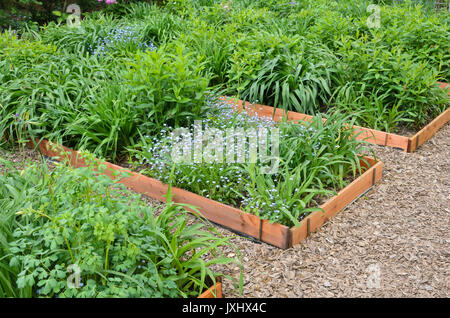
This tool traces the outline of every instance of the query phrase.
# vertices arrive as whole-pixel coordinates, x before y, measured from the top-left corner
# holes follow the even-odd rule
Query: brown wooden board
[[[354,126],[356,138],[359,140],[364,140],[370,143],[384,146],[388,146],[401,149],[408,152],[413,152],[424,143],[428,140],[441,128],[450,120],[450,107],[448,109],[438,116],[415,135],[413,137],[409,137],[358,126]],[[312,116],[291,111],[283,111],[282,109],[264,105],[256,104],[250,104],[249,102],[245,102],[245,109],[249,115],[261,117],[268,117],[278,122],[283,120],[284,117],[289,121],[294,121],[310,120]],[[222,97],[223,100],[232,102],[237,105],[236,111],[242,112],[243,108],[243,101],[226,97]],[[441,88],[445,89],[450,86],[450,84],[438,82]],[[326,121],[326,119],[321,120]]]
[[[199,296],[198,298],[223,298],[222,291],[222,284],[221,282],[217,282],[214,286],[208,289]]]
[[[240,233],[281,248],[286,249],[299,242],[302,237],[303,226],[298,230],[276,223],[271,224],[266,220],[261,219],[257,216],[179,188],[172,187],[173,202],[189,204],[198,208],[202,216],[211,221]],[[375,164],[349,185],[320,207],[325,211],[325,218],[329,218],[370,188],[382,177],[382,162],[375,163],[374,159],[365,156],[370,165]],[[112,171],[124,171],[130,173],[130,176],[119,180],[123,184],[134,191],[165,202],[168,186],[159,181],[107,162],[102,162],[109,168],[103,172],[113,178]],[[39,149],[43,155],[61,160],[68,158],[72,167],[81,167],[86,166],[85,161],[79,157],[79,153],[66,147],[61,148],[68,153],[68,157],[60,155],[61,150],[53,150],[49,142],[45,140],[37,141]],[[315,229],[327,220],[322,218],[323,222],[316,222]],[[362,159],[360,165],[367,166]],[[314,221],[318,214],[314,213]]]
[[[450,107],[447,110],[437,117],[430,123],[412,137],[409,140],[408,148],[408,152],[413,152],[427,141],[441,128],[448,122],[450,121]]]
[[[441,89],[445,89],[443,90],[450,88],[450,83],[441,82],[437,82],[441,88]],[[450,95],[450,92],[449,93]]]

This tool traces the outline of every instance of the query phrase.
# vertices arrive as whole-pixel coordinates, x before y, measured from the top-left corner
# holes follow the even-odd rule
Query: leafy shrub
[[[139,196],[131,193],[123,186],[106,176],[94,172],[94,166],[101,172],[106,168],[92,163],[86,168],[72,169],[61,163],[52,171],[48,171],[45,165],[41,167],[34,165],[20,172],[12,170],[0,176],[0,204],[2,208],[0,218],[0,295],[15,297],[196,297],[220,275],[209,268],[215,264],[237,263],[236,260],[221,256],[220,248],[228,244],[229,238],[219,237],[203,222],[187,226],[187,213],[183,205],[169,203],[160,211],[153,207],[143,204]],[[68,285],[71,273],[67,267],[74,263],[80,268],[81,280],[72,279],[73,286]]]
[[[207,76],[211,76],[210,83],[211,86],[218,85],[225,85],[228,81],[229,71],[231,64],[231,58],[235,45],[231,30],[219,30],[210,28],[199,20],[198,25],[199,27],[197,31],[187,34],[183,34],[180,39],[189,49],[193,54],[201,56],[205,58],[205,72]]]
[[[36,111],[36,103],[33,103],[32,99],[39,99],[40,87],[33,75],[36,65],[44,61],[55,58],[57,54],[55,46],[45,45],[40,42],[20,40],[14,35],[8,32],[0,33],[0,79],[2,83],[0,86],[0,143],[17,141],[22,142],[26,139],[27,135],[38,129],[39,116]]]
[[[126,26],[126,27],[115,29],[109,34],[99,43],[98,42],[96,47],[91,48],[91,54],[105,55],[109,50],[114,49],[121,49],[126,51],[131,50],[142,50],[142,51],[155,49],[153,43],[149,42],[143,42],[139,41],[139,37],[131,26]]]
[[[162,6],[155,4],[150,4],[141,2],[126,7],[127,12],[125,17],[122,20],[133,22],[139,25],[139,33],[143,35],[145,39],[150,39],[158,46],[162,45],[172,40],[176,39],[187,30],[192,30],[192,25],[191,20],[177,14],[170,10],[170,5],[166,6]]]
[[[143,25],[126,23],[128,21],[119,21],[108,15],[103,15],[95,14],[84,20],[80,27],[76,28],[66,26],[52,23],[45,27],[41,33],[36,36],[45,43],[49,43],[55,45],[62,51],[69,53],[83,56],[87,54],[99,55],[103,60],[111,56],[114,58],[119,58],[125,56],[129,56],[135,53],[139,50],[144,51],[148,49],[153,50],[154,48],[153,40],[147,36],[147,34],[142,32]]]
[[[119,59],[96,55],[79,55],[71,54],[68,49],[60,50],[31,41],[13,39],[9,36],[2,36],[0,55],[6,56],[6,62],[1,62],[1,75],[7,85],[2,85],[0,92],[2,102],[0,126],[0,132],[12,141],[17,135],[12,124],[25,115],[36,123],[33,134],[53,138],[70,146],[84,146],[100,155],[116,159],[125,148],[133,144],[139,130],[143,133],[150,133],[161,128],[165,123],[180,125],[184,123],[190,118],[201,115],[205,110],[204,100],[209,81],[205,74],[203,61],[189,53],[180,45],[168,45],[154,52],[140,52],[133,61],[131,52],[123,55]],[[124,48],[118,48],[119,52],[124,52]]]
[[[36,30],[38,26],[30,19],[32,18],[31,14],[25,11],[18,9],[13,8],[9,10],[5,10],[0,7],[0,33],[4,30],[13,30],[17,32],[22,32],[25,30],[31,29]]]
[[[84,104],[80,110],[79,115],[66,125],[65,133],[70,136],[80,137],[75,148],[91,149],[94,153],[111,157],[114,161],[119,156],[123,154],[126,148],[133,145],[139,134],[138,125],[138,113],[135,107],[136,100],[129,89],[125,89],[120,85],[114,83],[100,89],[100,91],[90,100]]]
[[[233,57],[233,64],[230,70],[230,76],[240,96],[244,99],[300,112],[315,113],[325,104],[331,94],[329,87],[333,70],[333,65],[337,60],[326,47],[311,43],[304,38],[296,36],[279,36],[262,32],[250,37],[243,38],[238,50]]]
[[[410,54],[412,59],[417,62],[426,62],[440,72],[445,81],[450,82],[450,71],[449,67],[450,53],[449,31],[448,27],[449,17],[445,12],[428,13],[419,7],[411,8],[407,6],[396,6],[393,8],[383,7],[381,12],[383,19],[382,29],[376,34],[383,42],[391,47],[402,47],[406,52]]]
[[[13,67],[22,67],[24,63],[28,63],[27,66],[30,67],[34,64],[46,59],[45,58],[56,53],[56,47],[52,45],[48,45],[39,41],[30,41],[18,39],[17,34],[6,31],[0,34],[0,55],[3,60],[7,60]]]
[[[177,44],[162,47],[154,51],[137,54],[135,61],[129,63],[130,69],[124,76],[128,84],[132,86],[132,92],[136,97],[136,108],[139,113],[139,126],[142,132],[149,133],[159,129],[165,124],[177,127],[187,123],[189,118],[200,116],[206,111],[205,100],[209,79],[203,76],[204,64],[199,58],[194,57],[192,53],[187,53],[183,46]]]
[[[339,42],[340,48],[337,54],[342,62],[339,67],[335,92],[336,102],[339,108],[347,109],[349,113],[355,112],[358,124],[388,131],[394,130],[400,126],[409,126],[415,128],[420,128],[443,111],[448,103],[445,93],[436,85],[437,71],[431,68],[425,63],[415,63],[409,54],[402,52],[401,48],[394,48],[390,49],[381,43],[367,42],[367,38],[344,38]]]
[[[37,23],[41,25],[56,20],[58,15],[55,15],[55,12],[64,12],[69,4],[74,3],[80,6],[82,12],[86,12],[107,7],[106,3],[96,0],[78,0],[74,1],[60,0],[47,1],[29,0],[4,0],[0,5],[0,11],[5,10],[4,12],[9,15],[9,19],[0,20],[0,27],[3,26],[7,29],[9,27],[16,27],[17,22],[23,21],[21,18],[23,15],[26,22],[30,22]],[[122,0],[122,2],[131,2],[126,0]],[[18,14],[20,18],[16,18]]]
[[[283,1],[260,1],[238,0],[230,2],[177,0],[161,4],[136,3],[111,7],[107,13],[95,12],[86,15],[79,29],[52,22],[38,32],[32,31],[22,32],[20,40],[11,35],[2,34],[0,41],[0,77],[4,84],[0,88],[0,134],[11,140],[19,134],[25,138],[26,134],[46,135],[73,147],[86,147],[97,154],[116,159],[122,158],[127,147],[132,147],[141,134],[153,134],[166,125],[177,126],[188,124],[190,119],[203,117],[206,107],[204,97],[207,89],[220,90],[222,94],[235,95],[248,100],[306,113],[332,112],[337,108],[349,114],[354,114],[359,124],[395,132],[404,125],[417,130],[448,106],[448,102],[436,87],[434,81],[448,81],[448,16],[414,6],[381,4],[381,29],[370,29],[367,25],[367,1],[329,1],[323,0]],[[123,28],[130,28],[131,40],[108,46],[108,54],[90,55]],[[151,54],[141,52],[148,43],[154,43],[159,49]],[[124,111],[124,119],[117,118]]]
[[[66,130],[71,123],[77,119],[86,104],[94,99],[97,90],[113,77],[114,68],[105,63],[101,62],[95,57],[83,57],[66,54],[56,51],[53,46],[44,46],[39,50],[35,49],[39,42],[20,40],[9,45],[5,49],[0,51],[5,57],[7,62],[3,69],[4,73],[5,85],[0,86],[0,94],[2,106],[0,110],[2,117],[0,121],[0,133],[8,139],[14,140],[16,135],[11,124],[15,123],[18,119],[33,118],[34,126],[28,126],[28,132],[40,135],[57,136],[60,142],[66,134]],[[33,46],[29,50],[30,42]]]

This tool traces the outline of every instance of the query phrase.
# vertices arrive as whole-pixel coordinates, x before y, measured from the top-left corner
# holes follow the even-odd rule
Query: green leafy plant
[[[338,55],[341,59],[335,79],[334,98],[338,107],[344,109],[348,109],[350,113],[356,110],[356,116],[362,116],[356,123],[375,128],[379,128],[391,131],[403,126],[409,126],[417,129],[423,126],[442,112],[447,106],[448,102],[444,92],[435,84],[439,74],[437,70],[430,69],[428,63],[416,63],[408,54],[403,52],[401,48],[394,48],[390,50],[380,43],[368,42],[367,37],[359,38],[342,38]]]
[[[182,45],[177,44],[162,47],[154,51],[137,54],[136,61],[129,63],[130,69],[124,76],[132,88],[132,92],[136,97],[136,108],[140,113],[140,127],[147,132],[153,132],[163,126],[164,124],[178,126],[185,124],[189,117],[199,116],[206,111],[205,100],[209,79],[203,76],[204,63],[200,60],[195,58],[192,53],[186,53]]]
[[[114,181],[102,173],[107,167],[92,161],[92,155],[82,155],[88,164],[86,168],[72,169],[63,162],[50,172],[45,165],[33,165],[20,172],[12,170],[0,176],[0,204],[3,208],[0,220],[0,296],[27,297],[196,297],[220,275],[209,268],[215,265],[234,263],[238,264],[236,260],[221,255],[220,248],[230,245],[229,238],[219,236],[209,225],[200,219],[195,207],[177,204],[170,201],[170,188],[167,203],[162,210],[144,204],[139,196],[131,193],[117,181],[127,174],[116,175]],[[198,222],[189,226],[186,207],[194,213]],[[81,278],[71,280],[74,269],[79,267]]]
[[[238,44],[240,49],[232,57],[233,62],[230,72],[231,83],[235,83],[233,88],[242,98],[282,108],[303,112],[314,113],[318,111],[321,105],[325,103],[331,93],[329,89],[331,75],[333,71],[332,65],[337,61],[326,47],[315,45],[315,47],[304,38],[297,36],[281,36],[265,32],[261,32],[249,37],[243,37],[242,46]]]

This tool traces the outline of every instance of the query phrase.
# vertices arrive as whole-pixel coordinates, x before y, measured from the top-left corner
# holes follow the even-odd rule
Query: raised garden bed
[[[360,165],[369,168],[365,172],[337,194],[319,207],[324,211],[315,211],[302,220],[299,227],[290,227],[276,223],[271,223],[256,216],[238,209],[173,186],[171,190],[173,201],[196,206],[205,218],[213,222],[231,229],[237,232],[281,248],[286,249],[300,242],[312,232],[316,230],[329,219],[371,188],[382,176],[383,163],[366,156],[364,159],[369,163],[370,169],[362,159]],[[130,177],[123,178],[120,182],[134,191],[164,202],[168,188],[167,184],[108,162],[103,162],[107,167],[105,173],[113,178],[113,171],[121,171],[129,173]],[[36,141],[39,149],[44,156],[62,160],[61,151],[53,148],[47,140]],[[82,167],[86,165],[84,160],[79,157],[79,152],[62,146],[62,150],[70,155],[70,164],[75,167]]]
[[[409,137],[358,126],[354,126],[356,135],[358,134],[356,138],[360,140],[364,140],[370,143],[384,146],[388,146],[401,149],[407,152],[413,152],[432,137],[432,136],[450,120],[450,108],[447,108],[446,110],[413,136]],[[276,121],[282,121],[285,116],[288,121],[298,121],[311,119],[313,116],[308,115],[291,111],[285,111],[279,108],[274,109],[274,107],[246,102],[245,103],[245,109],[248,114],[256,115],[260,117],[269,117]],[[233,100],[234,103],[238,105],[237,111],[241,112],[242,110],[243,100]],[[450,84],[438,82],[438,83],[442,89],[446,89]],[[228,97],[224,97],[224,99],[228,99]]]

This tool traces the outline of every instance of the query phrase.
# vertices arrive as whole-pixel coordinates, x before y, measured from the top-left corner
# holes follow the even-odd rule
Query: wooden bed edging
[[[413,136],[409,137],[358,126],[353,126],[355,129],[356,139],[361,140],[365,140],[370,143],[384,146],[388,146],[401,149],[407,152],[413,152],[432,137],[437,131],[450,121],[450,108],[447,109],[421,130]],[[269,117],[276,121],[282,121],[285,116],[288,121],[293,121],[310,120],[313,116],[308,115],[291,111],[284,111],[279,108],[275,109],[271,106],[256,104],[252,104],[246,101],[244,105],[245,108],[250,115],[255,115],[259,117]],[[227,100],[232,101],[237,104],[238,108],[236,110],[240,113],[243,109],[243,101],[224,96],[221,100]],[[450,84],[438,82],[441,88],[445,89],[450,86]]]
[[[382,176],[382,162],[376,162],[373,158],[364,157],[371,167],[349,185],[321,206],[324,212],[314,212],[304,219],[298,228],[293,228],[277,223],[272,224],[265,220],[261,219],[257,216],[179,188],[172,187],[173,202],[188,204],[197,207],[203,217],[213,222],[266,243],[285,249],[289,248],[298,243],[305,237],[305,219],[310,225],[310,232],[314,231],[335,214],[342,210],[350,203],[373,186]],[[137,192],[166,203],[167,185],[157,180],[126,169],[108,162],[101,162],[108,167],[104,173],[114,179],[112,172],[117,171],[128,172],[132,176],[121,179],[120,183]],[[40,151],[44,156],[55,158],[60,161],[64,159],[61,155],[61,150],[53,150],[50,142],[46,140],[38,140],[37,144]],[[85,159],[79,158],[79,152],[63,146],[57,146],[69,154],[71,167],[86,167]],[[361,165],[367,167],[362,159]]]
[[[450,121],[450,108],[447,108],[442,114],[437,117],[430,123],[413,136],[409,138],[408,152],[413,152],[427,141],[441,128],[448,122]],[[441,88],[445,90],[450,88],[450,84],[446,83],[438,82]],[[450,89],[449,94],[450,96]]]
[[[199,298],[223,298],[222,289],[222,283],[220,282],[215,282],[217,283],[213,286],[209,288],[198,297]]]

